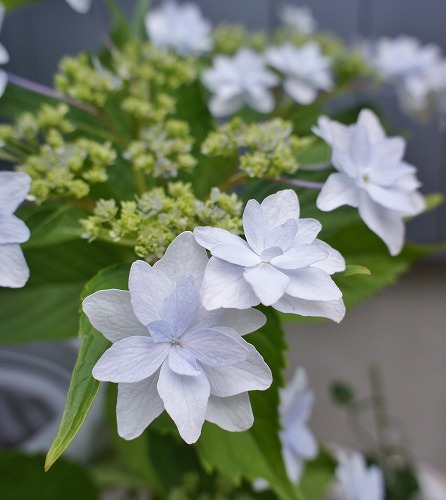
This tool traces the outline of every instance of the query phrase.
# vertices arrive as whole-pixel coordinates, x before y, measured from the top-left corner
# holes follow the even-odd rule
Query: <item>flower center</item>
[[[176,337],[172,337],[171,341],[170,342],[172,346],[181,346],[180,339]]]

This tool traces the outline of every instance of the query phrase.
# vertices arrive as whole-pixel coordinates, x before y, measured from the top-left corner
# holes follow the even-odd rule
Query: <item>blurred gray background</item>
[[[391,411],[402,421],[415,457],[446,470],[446,264],[439,257],[420,264],[400,281],[357,309],[348,313],[341,326],[325,323],[288,328],[288,337],[291,345],[289,374],[298,363],[306,367],[317,394],[313,426],[323,440],[346,445],[358,446],[348,429],[344,413],[329,402],[327,387],[332,379],[347,379],[364,395],[368,394],[367,369],[372,362],[380,366]],[[20,75],[48,84],[61,56],[98,46],[100,42],[91,17],[77,14],[62,0],[47,0],[11,14],[6,18],[1,35],[1,41],[9,51],[12,60],[6,68]],[[319,27],[333,32],[352,42],[362,37],[393,36],[404,34],[416,36],[424,43],[435,42],[446,52],[446,0],[313,0],[287,3],[310,6],[319,23]],[[407,160],[419,167],[419,176],[423,183],[423,192],[446,191],[446,161],[445,132],[435,123],[424,125],[415,124],[399,112],[392,97],[387,97],[384,103],[396,128],[409,133]],[[276,0],[198,0],[205,15],[214,21],[240,22],[254,29],[273,29],[278,23],[277,10],[284,2]],[[421,217],[410,225],[409,234],[413,240],[430,242],[446,240],[446,208],[442,207],[434,212]],[[100,0],[94,0],[96,15],[107,18]],[[135,2],[131,0],[121,0],[121,5],[129,12]]]

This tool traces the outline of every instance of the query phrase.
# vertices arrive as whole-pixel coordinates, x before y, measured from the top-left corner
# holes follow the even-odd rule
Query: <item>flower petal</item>
[[[285,223],[290,219],[294,219],[299,220],[300,212],[299,202],[296,194],[293,190],[287,189],[278,192],[265,198],[261,205],[272,229]]]
[[[314,219],[306,218],[308,219],[300,219],[298,222],[298,230],[295,238],[294,243],[304,243],[311,244],[315,239],[321,230],[322,226],[320,222]]]
[[[306,300],[293,297],[287,294],[286,294],[272,306],[276,309],[281,312],[301,315],[306,317],[309,316],[322,317],[330,319],[338,323],[342,320],[345,314],[345,306],[342,299],[329,301]]]
[[[261,356],[252,344],[247,343],[243,344],[248,348],[249,354],[247,359],[235,365],[224,367],[212,367],[202,366],[211,385],[211,393],[216,396],[221,397],[227,397],[231,396],[252,390],[265,390],[269,388],[272,382],[272,376],[271,371]]]
[[[277,256],[270,260],[271,264],[282,269],[297,269],[305,267],[327,258],[329,254],[326,249],[316,243],[310,244],[295,244],[281,255]]]
[[[243,225],[246,239],[251,248],[259,255],[265,248],[265,238],[269,228],[267,219],[263,211],[261,206],[257,201],[252,199],[246,205],[243,215]]]
[[[158,372],[150,377],[139,382],[127,384],[122,383],[118,385],[118,394],[116,410],[117,414],[118,435],[127,440],[133,439],[141,435],[151,422],[161,414],[164,409],[164,405],[157,392]]]
[[[18,172],[2,171],[0,174],[0,211],[8,213],[13,213],[24,200],[30,189],[31,183],[31,179],[26,173]]]
[[[170,344],[164,343],[159,343],[155,344],[150,337],[128,337],[112,345],[102,356],[93,368],[92,374],[97,380],[122,383],[129,383],[138,382],[149,377],[155,373],[166,358],[170,349]]]
[[[14,215],[7,213],[0,213],[0,244],[17,243],[23,243],[27,241],[30,236],[30,232],[28,228],[25,223]]]
[[[29,277],[29,269],[19,244],[5,244],[0,246],[0,287],[20,288],[25,285]]]
[[[176,284],[175,289],[165,302],[163,314],[170,326],[171,330],[173,336],[180,337],[183,333],[191,324],[194,318],[200,304],[198,291],[196,290],[193,275],[184,275]]]
[[[253,425],[254,418],[248,394],[247,392],[224,398],[216,397],[211,395],[209,399],[206,414],[206,420],[210,421],[225,430],[232,432],[239,432],[247,430]]]
[[[359,189],[354,180],[343,173],[335,173],[330,175],[321,190],[316,201],[317,208],[323,211],[331,211],[343,205],[348,205],[353,207],[357,207],[359,203]]]
[[[329,274],[344,271],[346,266],[345,260],[339,252],[326,243],[318,239],[316,240],[317,244],[328,252],[328,256],[326,259],[313,263],[311,266],[322,270]]]
[[[420,206],[418,202],[418,198],[411,197],[412,193],[408,193],[389,187],[388,188],[368,183],[366,186],[366,191],[375,202],[388,209],[397,211],[405,215],[415,215],[420,212]]]
[[[362,192],[359,207],[359,214],[369,229],[380,237],[388,247],[391,255],[397,255],[402,249],[404,242],[405,227],[400,215],[396,212],[381,206],[371,199],[366,192]]]
[[[290,279],[290,283],[286,289],[286,294],[302,299],[307,300],[329,301],[338,299],[342,297],[342,293],[332,279],[331,276],[324,271],[311,266],[305,268],[293,270],[287,270],[286,273]]]
[[[209,261],[205,273],[202,288],[202,302],[205,308],[211,310],[223,307],[228,308],[246,309],[259,304],[260,302],[249,283],[243,277],[244,267],[228,263],[213,256]]]
[[[262,263],[257,266],[244,270],[243,276],[245,279],[251,286],[255,294],[260,300],[262,304],[269,306],[278,300],[284,293],[290,282],[290,280],[288,276],[276,269],[271,265],[267,263]]]
[[[284,81],[283,87],[286,93],[290,95],[292,99],[298,103],[306,105],[311,104],[316,98],[318,93],[316,89],[303,81],[304,80],[300,80],[292,78],[289,78]]]
[[[82,304],[83,310],[88,317],[91,324],[109,340],[114,343],[127,337],[136,336],[149,336],[148,330],[136,317],[131,304],[130,297],[130,292],[122,290],[112,289],[108,290],[101,290],[85,298]]]
[[[132,264],[129,279],[129,288],[131,296],[131,301],[134,312],[137,317],[143,325],[147,325],[152,321],[163,319],[163,311],[165,302],[173,291],[174,284],[162,273],[157,271],[144,261],[138,260]]]
[[[224,244],[215,245],[212,250],[212,255],[221,259],[227,262],[235,264],[240,266],[249,267],[259,264],[261,260],[258,255],[248,248],[244,248],[240,246]]]
[[[217,245],[224,244],[231,245],[235,245],[246,249],[250,248],[246,241],[240,237],[223,229],[217,228],[207,227],[195,227],[193,234],[195,239],[199,245],[211,251]]]
[[[204,374],[194,377],[190,377],[176,374],[172,371],[167,363],[164,363],[161,369],[157,388],[160,396],[164,403],[165,409],[174,421],[182,438],[189,444],[196,442],[201,433],[202,426],[204,422],[210,393],[210,385],[208,379]]]
[[[182,233],[175,238],[166,250],[163,257],[153,265],[153,269],[160,271],[172,281],[177,281],[183,274],[189,274],[196,276],[204,272],[208,261],[207,252],[196,242],[192,232],[188,231]]]
[[[169,352],[169,366],[172,371],[179,375],[194,376],[199,376],[202,372],[201,367],[197,364],[197,360],[195,356],[182,346],[176,345],[178,346],[172,346]]]
[[[192,332],[185,334],[181,339],[181,344],[184,349],[190,352],[201,362],[211,367],[220,366],[227,366],[235,364],[246,359],[249,353],[248,349],[241,343],[233,340],[215,329],[207,329]]]
[[[267,234],[265,241],[265,245],[267,249],[273,247],[280,247],[282,251],[286,251],[290,247],[294,240],[296,236],[298,229],[299,225],[297,219],[289,219],[284,223],[280,225],[275,227],[272,231]]]
[[[266,316],[261,312],[255,309],[250,308],[250,309],[241,310],[237,309],[225,309],[223,317],[216,323],[214,325],[230,327],[235,330],[238,334],[243,335],[256,331],[266,324]]]

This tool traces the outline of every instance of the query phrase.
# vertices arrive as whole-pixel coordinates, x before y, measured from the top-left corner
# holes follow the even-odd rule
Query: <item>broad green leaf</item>
[[[444,202],[444,195],[441,193],[434,193],[426,195],[425,196],[426,207],[425,212],[427,212],[433,210],[439,206]]]
[[[50,340],[59,340],[77,336],[79,320],[79,298],[86,282],[90,279],[102,268],[123,260],[119,247],[97,242],[90,243],[81,240],[42,248],[33,248],[25,249],[24,253],[30,269],[30,279],[24,288],[16,289],[0,288],[0,322],[1,326],[0,343],[13,344]]]
[[[145,26],[145,21],[144,23],[146,13],[150,10],[151,0],[138,0],[134,9],[132,20],[132,31],[134,35],[140,37],[138,38],[146,39],[147,37]]]
[[[300,486],[303,494],[307,500],[319,500],[326,497],[326,495],[330,486],[334,480],[334,473],[336,462],[326,450],[320,449],[318,456],[313,460],[305,463],[304,471],[300,482]]]
[[[33,456],[25,455],[16,451],[0,451],[0,498],[7,500],[23,500],[27,499],[38,500],[62,499],[67,500],[96,500],[100,498],[98,490],[86,468],[76,463],[65,460],[61,460],[50,473],[44,473],[44,455]]]
[[[357,274],[366,275],[370,275],[371,273],[369,269],[367,267],[359,265],[347,265],[345,270],[344,271],[339,273],[338,276],[349,276]]]
[[[92,377],[91,372],[93,367],[110,344],[107,339],[93,328],[85,315],[81,314],[79,329],[79,336],[83,339],[74,369],[60,426],[57,434],[47,454],[45,465],[47,471],[66,449],[80,430],[97,395],[100,383]],[[127,265],[111,267],[99,272],[86,286],[82,293],[83,298],[99,290],[111,288],[117,288],[126,289],[129,269]]]
[[[199,457],[205,469],[209,471],[215,470],[231,479],[236,483],[240,483],[243,478],[252,481],[260,477],[266,479],[280,499],[295,499],[299,497],[287,477],[281,454],[281,444],[278,436],[279,426],[278,406],[279,402],[279,389],[283,384],[282,371],[285,365],[284,353],[286,348],[282,330],[277,315],[272,310],[263,310],[268,318],[268,322],[261,330],[246,337],[258,349],[273,372],[274,382],[269,390],[261,392],[254,391],[250,394],[255,420],[253,427],[249,430],[241,433],[229,433],[212,424],[205,423],[202,434],[196,445]]]

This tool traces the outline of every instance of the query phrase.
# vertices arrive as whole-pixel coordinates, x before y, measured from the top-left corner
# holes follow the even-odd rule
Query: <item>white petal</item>
[[[282,251],[286,251],[292,244],[296,236],[298,230],[299,224],[296,219],[289,219],[284,223],[280,225],[275,227],[272,231],[268,233],[265,239],[265,245],[267,249],[271,247],[279,247]],[[264,253],[262,251],[262,256]]]
[[[272,382],[272,376],[271,371],[261,356],[251,344],[245,344],[249,351],[248,358],[244,361],[228,367],[210,367],[202,366],[205,372],[211,385],[211,393],[216,396],[221,397],[227,397],[231,396],[252,390],[265,390],[269,388]]]
[[[206,309],[200,304],[192,324],[188,330],[194,331],[195,330],[209,328],[221,324],[221,321],[225,313],[225,309],[217,309],[210,311]]]
[[[357,123],[365,127],[372,142],[375,142],[385,137],[385,133],[383,128],[378,118],[374,112],[368,109],[363,109],[359,114]]]
[[[249,353],[248,349],[241,343],[233,340],[215,329],[208,329],[187,333],[181,339],[181,343],[184,349],[192,353],[199,361],[211,367],[220,366],[227,366],[235,364],[246,359]]]
[[[28,228],[25,223],[14,215],[7,213],[0,213],[0,244],[17,243],[23,243],[27,241],[30,236],[30,232]]]
[[[342,299],[331,301],[304,300],[285,294],[280,300],[272,305],[275,309],[281,312],[301,315],[306,317],[309,316],[322,317],[330,319],[338,323],[342,320],[345,314],[345,306]]]
[[[265,248],[265,238],[268,231],[268,222],[260,204],[257,201],[252,199],[246,205],[243,215],[243,225],[246,239],[251,248],[259,255]]]
[[[8,83],[8,77],[6,72],[2,70],[0,70],[0,97],[3,95],[6,89],[6,87]]]
[[[323,211],[331,211],[343,205],[348,205],[353,207],[357,207],[359,203],[359,189],[353,179],[342,173],[335,173],[330,175],[321,190],[316,201],[317,208]]]
[[[255,267],[244,270],[243,276],[245,279],[251,286],[255,294],[263,304],[268,306],[274,303],[284,294],[285,290],[289,284],[290,280],[287,275],[276,269],[271,265],[267,263],[263,263]]]
[[[292,432],[287,433],[287,444],[296,454],[305,459],[309,459],[314,458],[317,454],[318,447],[317,442],[311,432],[306,426],[302,425],[297,425],[292,428]]]
[[[0,174],[0,211],[10,213],[14,212],[17,208],[24,200],[30,189],[31,179],[26,173],[3,171]]]
[[[261,260],[258,255],[248,248],[244,248],[240,246],[224,244],[219,245],[215,245],[212,250],[212,255],[221,259],[227,262],[242,266],[250,267],[259,264]]]
[[[235,396],[223,398],[217,397],[211,395],[209,399],[206,414],[206,420],[207,420],[230,432],[239,432],[247,430],[253,425],[254,419],[248,393],[242,393]]]
[[[290,95],[292,99],[298,103],[305,105],[311,104],[316,98],[318,93],[316,89],[303,81],[296,79],[289,78],[284,82],[283,86],[286,93]]]
[[[278,192],[265,198],[261,204],[261,205],[268,220],[271,228],[284,224],[290,219],[294,219],[299,220],[300,212],[299,202],[296,194],[293,190],[287,189]]]
[[[177,281],[183,274],[189,274],[196,276],[204,272],[208,259],[207,253],[204,248],[197,244],[192,232],[187,231],[180,234],[174,239],[167,249],[163,257],[153,265],[153,269],[160,271],[172,281]]]
[[[0,42],[0,64],[5,64],[9,62],[9,55],[5,47]]]
[[[261,113],[269,113],[273,111],[275,103],[273,96],[270,92],[264,91],[261,95],[257,96],[258,95],[249,94],[247,98],[247,104],[252,108],[257,111]]]
[[[387,137],[375,142],[374,142],[370,152],[370,163],[379,168],[386,170],[389,177],[393,177],[395,173],[392,168],[381,168],[385,165],[404,165],[401,161],[403,157],[406,145],[406,143],[404,139],[400,137],[395,137],[387,138]],[[405,171],[409,166],[406,164],[403,169],[403,173],[409,173]],[[412,167],[409,172],[412,173],[416,169]]]
[[[172,371],[179,375],[194,376],[198,376],[203,372],[197,362],[196,357],[181,346],[172,346],[169,352],[169,366]]]
[[[315,239],[321,230],[322,226],[320,222],[314,219],[300,219],[298,222],[298,231],[295,238],[295,243],[302,243],[311,244]]]
[[[196,290],[193,275],[184,275],[176,284],[175,289],[165,302],[163,317],[167,319],[171,329],[172,335],[179,337],[184,333],[191,324],[194,318],[200,304],[198,291]]]
[[[82,14],[86,14],[89,10],[91,6],[91,1],[93,0],[66,0],[67,3],[77,12]]]
[[[214,247],[214,246],[222,244],[239,246],[245,249],[250,249],[249,245],[240,237],[228,231],[219,228],[205,227],[195,227],[193,235],[198,244],[211,251]]]
[[[366,191],[375,202],[384,207],[389,209],[394,210],[406,215],[414,215],[418,213],[420,208],[416,198],[412,198],[409,193],[404,192],[388,187],[390,188],[383,187],[369,183],[366,186]]]
[[[127,337],[134,336],[149,336],[148,330],[136,317],[133,310],[130,299],[130,292],[122,290],[113,289],[109,290],[101,290],[85,298],[82,304],[83,310],[88,317],[91,324],[109,340],[114,343]]]
[[[157,388],[166,410],[176,424],[180,434],[186,443],[190,444],[196,442],[201,433],[201,429],[205,419],[207,405],[210,394],[210,387],[209,382],[204,374],[193,377],[179,375],[173,372],[169,367],[167,363],[164,363],[161,369]]]
[[[218,118],[223,117],[229,116],[233,114],[243,107],[244,103],[242,96],[238,95],[228,99],[224,99],[217,95],[211,98],[209,102],[209,109],[212,115]]]
[[[303,468],[304,463],[302,458],[298,457],[289,447],[283,446],[282,453],[288,477],[293,483],[297,484],[299,481],[302,474]]]
[[[166,358],[170,349],[170,344],[164,343],[154,343],[150,337],[128,337],[112,345],[103,355],[96,364],[92,371],[93,377],[98,380],[105,381],[123,383],[129,383],[138,382],[149,377],[155,373]]]
[[[271,259],[270,263],[275,266],[282,269],[296,269],[308,266],[322,260],[326,259],[329,255],[326,249],[316,243],[311,244],[295,244],[281,255]]]
[[[19,244],[7,244],[3,245],[0,245],[0,287],[20,288],[24,286],[28,280],[29,276],[29,269]]]
[[[322,270],[329,274],[344,271],[346,266],[345,260],[339,252],[326,243],[320,240],[316,240],[319,246],[325,249],[329,256],[325,259],[312,264],[312,266]]]
[[[174,285],[163,273],[157,271],[144,261],[139,260],[133,263],[130,271],[129,282],[129,288],[131,296],[131,301],[133,309],[137,317],[143,325],[147,325],[152,321],[158,320],[163,318],[163,311],[165,302],[172,292]]]
[[[342,293],[336,285],[329,274],[312,266],[301,269],[293,270],[287,270],[286,273],[290,279],[290,283],[286,289],[287,294],[300,299],[326,301],[336,300],[342,297]]]
[[[244,310],[234,309],[225,309],[223,317],[218,322],[218,326],[226,326],[231,328],[238,332],[241,335],[243,335],[256,331],[266,324],[266,316],[261,312],[255,309],[248,309]]]
[[[359,208],[359,214],[369,229],[380,237],[387,246],[391,255],[397,255],[402,249],[404,242],[405,227],[398,213],[389,209],[384,208],[372,200],[367,193],[362,192]]]
[[[161,414],[164,409],[164,405],[157,392],[158,372],[150,377],[139,382],[128,384],[118,384],[118,394],[116,411],[117,417],[118,435],[127,440],[133,439],[141,435],[151,422]]]
[[[260,302],[249,283],[247,283],[243,275],[245,268],[243,267],[228,263],[212,256],[205,271],[201,293],[202,297],[202,302],[205,308],[211,310],[223,307],[228,308],[247,309],[260,303]]]

